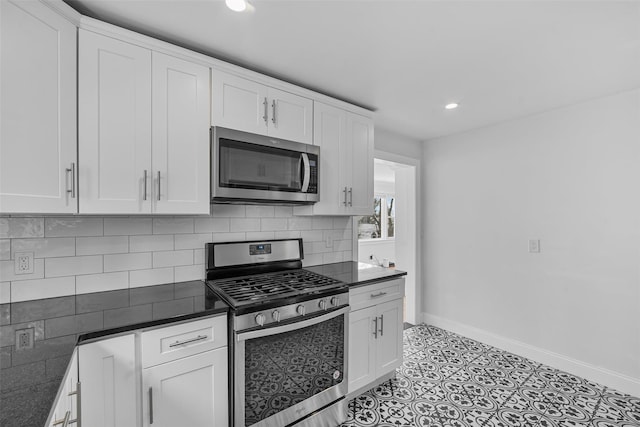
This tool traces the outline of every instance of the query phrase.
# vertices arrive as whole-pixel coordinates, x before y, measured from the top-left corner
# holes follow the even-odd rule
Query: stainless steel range
[[[215,243],[206,244],[207,286],[231,307],[230,328],[231,355],[230,360],[232,415],[231,425],[236,427],[291,426],[319,426],[334,427],[346,420],[346,353],[348,346],[348,287],[340,281],[302,269],[302,239]]]

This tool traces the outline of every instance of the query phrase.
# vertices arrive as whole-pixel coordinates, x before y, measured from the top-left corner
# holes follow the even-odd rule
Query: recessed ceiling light
[[[460,105],[457,103],[450,103],[445,106],[445,109],[449,110],[457,108]]]
[[[225,0],[225,2],[228,8],[232,10],[237,12],[241,12],[245,10],[247,7],[247,1],[245,0]]]

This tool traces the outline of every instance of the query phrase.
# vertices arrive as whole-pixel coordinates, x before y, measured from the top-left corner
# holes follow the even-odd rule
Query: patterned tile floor
[[[444,426],[459,427],[474,426],[563,427],[567,426],[604,427],[640,426],[640,399],[524,358],[433,326],[418,325],[404,331],[404,363],[398,370],[395,378],[359,396],[349,404],[349,418],[342,427],[376,426],[380,427],[401,426]]]

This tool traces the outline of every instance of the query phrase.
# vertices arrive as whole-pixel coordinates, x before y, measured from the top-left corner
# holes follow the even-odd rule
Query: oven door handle
[[[350,308],[349,306],[345,306],[345,307],[335,310],[323,315],[307,319],[302,321],[290,323],[280,326],[238,333],[236,339],[238,342],[250,339],[273,335],[288,332],[306,327],[315,325],[339,316],[349,312]]]

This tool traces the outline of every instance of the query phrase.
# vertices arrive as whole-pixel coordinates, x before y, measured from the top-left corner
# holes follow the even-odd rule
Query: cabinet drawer
[[[404,297],[404,278],[400,278],[387,281],[380,282],[369,285],[356,288],[349,290],[349,302],[352,312],[356,310]]]
[[[226,315],[218,316],[146,331],[141,334],[142,367],[148,367],[207,351],[227,345],[227,322]]]

